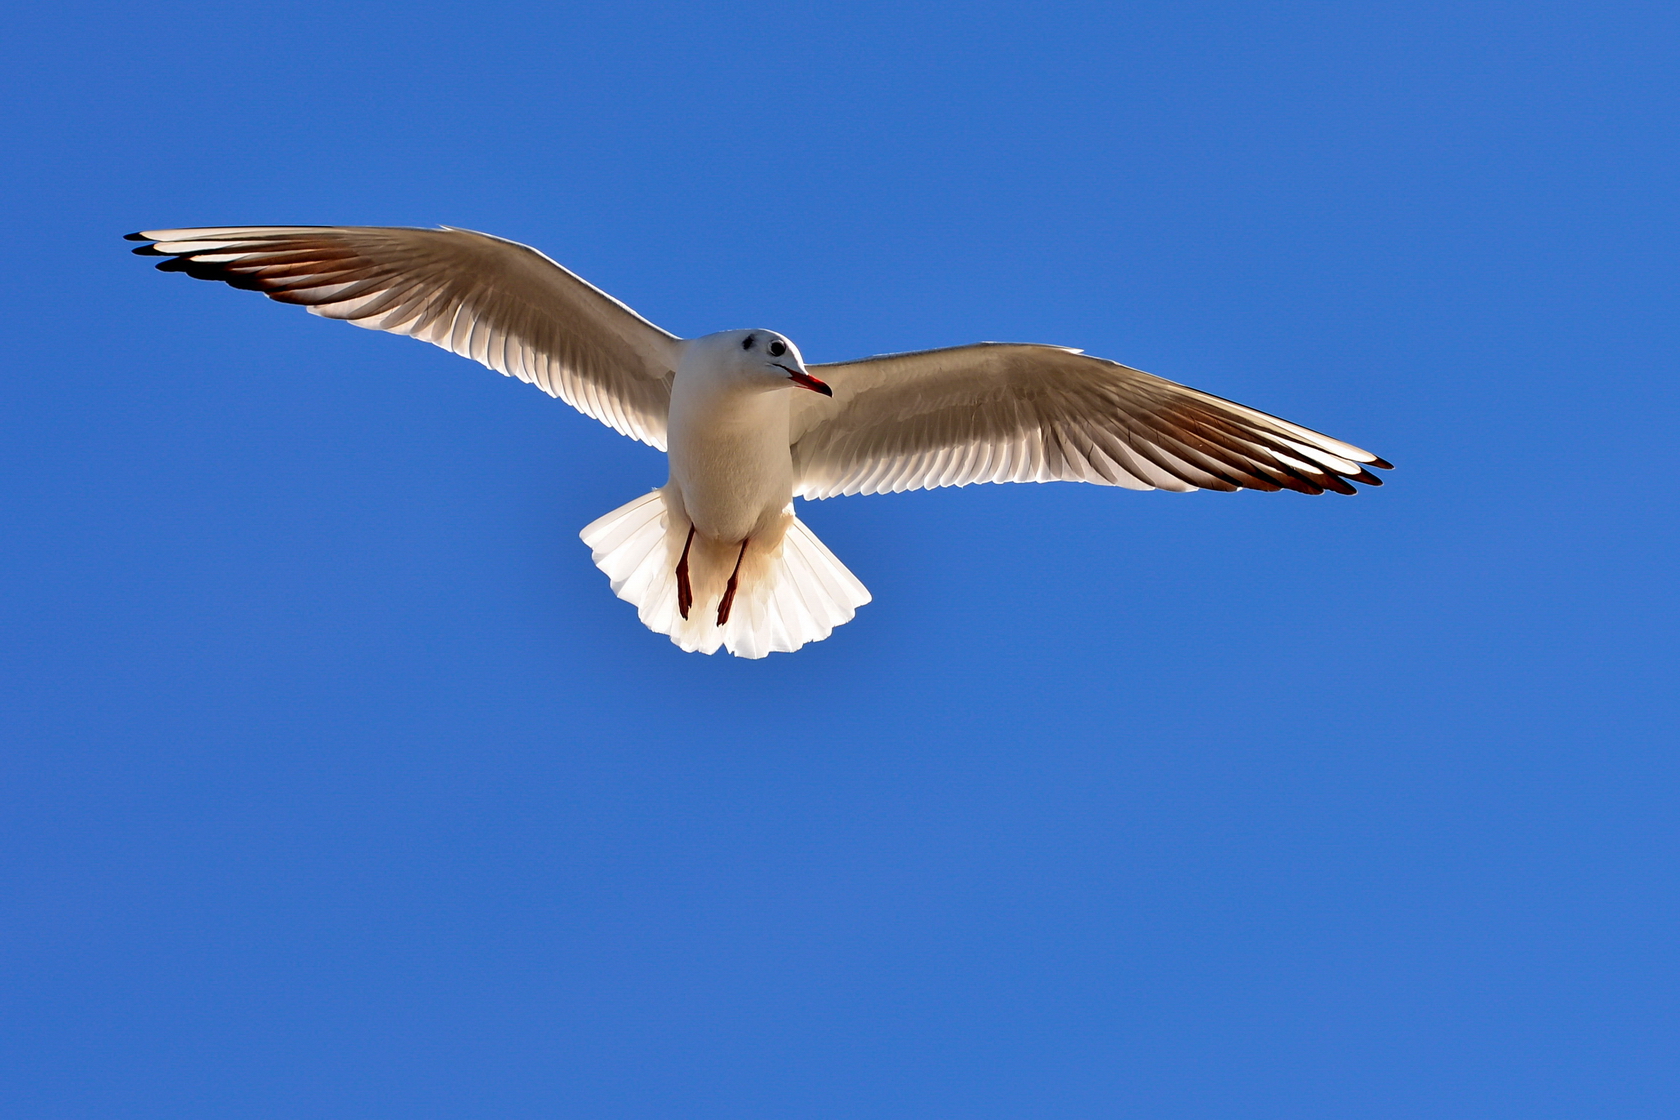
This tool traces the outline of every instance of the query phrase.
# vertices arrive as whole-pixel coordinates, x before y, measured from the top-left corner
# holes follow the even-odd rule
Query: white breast
[[[668,424],[668,448],[671,479],[696,530],[718,541],[737,542],[780,523],[781,515],[792,499],[793,485],[792,460],[788,435],[791,388],[768,391],[725,384],[685,365],[674,380]]]

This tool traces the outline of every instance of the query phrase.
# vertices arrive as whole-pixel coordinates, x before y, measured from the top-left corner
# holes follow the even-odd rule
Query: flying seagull
[[[255,226],[149,230],[128,235],[141,255],[166,257],[156,267],[259,292],[326,317],[424,340],[530,383],[617,430],[669,454],[667,484],[597,519],[580,533],[617,595],[635,605],[642,621],[686,650],[756,658],[825,638],[872,597],[862,584],[793,513],[792,499],[893,492],[985,482],[1078,481],[1143,490],[1249,489],[1354,494],[1354,483],[1381,485],[1365,467],[1391,468],[1375,454],[1279,418],[1075,349],[1045,345],[985,343],[809,366],[788,337],[767,329],[732,330],[684,340],[665,331],[531,247],[464,229]]]

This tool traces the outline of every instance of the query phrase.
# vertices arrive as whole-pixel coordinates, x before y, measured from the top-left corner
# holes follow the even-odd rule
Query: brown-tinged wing
[[[147,230],[128,237],[149,243],[135,253],[168,257],[157,267],[260,292],[278,301],[303,305],[313,314],[422,339],[532,384],[623,433],[663,450],[671,382],[683,342],[530,247],[476,232],[447,228],[261,226]]]
[[[1365,467],[1390,468],[1390,464],[1365,450],[1251,408],[1076,350],[1044,345],[984,343],[809,367],[834,390],[832,399],[813,394],[796,395],[791,434],[797,494],[809,498],[892,492],[984,482],[1080,481],[1138,489],[1239,489],[1356,492],[1353,483],[1381,485]]]

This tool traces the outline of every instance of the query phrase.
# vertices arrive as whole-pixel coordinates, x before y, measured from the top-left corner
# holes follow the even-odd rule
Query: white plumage
[[[1275,417],[1125,366],[1061,347],[989,343],[807,367],[791,341],[771,330],[729,331],[690,340],[672,336],[530,247],[467,230],[366,227],[223,227],[142,231],[138,254],[167,257],[157,267],[252,290],[327,317],[423,339],[539,387],[611,427],[670,454],[668,483],[591,523],[580,534],[617,595],[637,606],[641,620],[685,649],[760,657],[824,638],[871,599],[866,589],[795,516],[791,500],[1009,481],[1080,481],[1138,489],[1240,489],[1355,492],[1354,482],[1381,485],[1365,468],[1391,465],[1369,452]]]

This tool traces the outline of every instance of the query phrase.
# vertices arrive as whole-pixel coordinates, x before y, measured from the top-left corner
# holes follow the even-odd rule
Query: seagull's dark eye
[[[749,350],[753,348],[756,340],[756,335],[749,334],[742,342],[742,346],[743,350]]]
[[[787,348],[785,343],[780,340],[774,340],[767,347],[768,351],[772,356],[779,357],[786,353]]]

